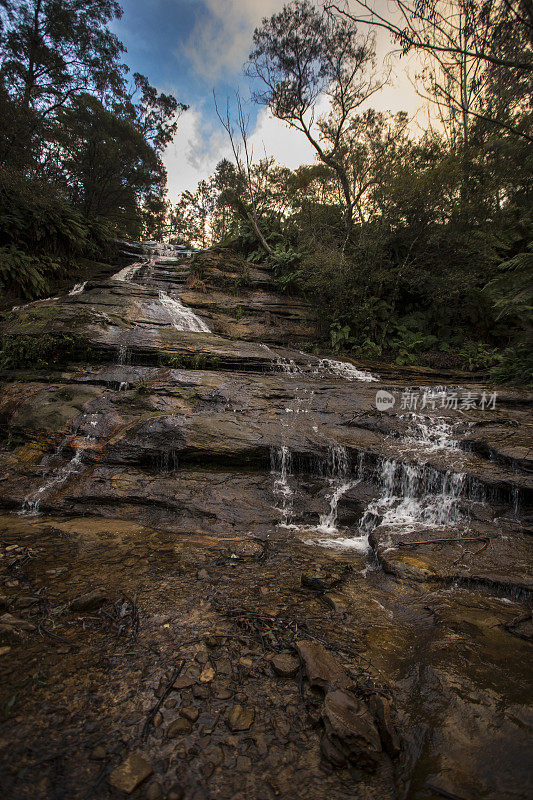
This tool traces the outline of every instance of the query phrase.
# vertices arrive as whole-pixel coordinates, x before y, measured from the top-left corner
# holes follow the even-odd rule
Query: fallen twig
[[[141,739],[144,740],[147,736],[149,727],[152,722],[155,715],[159,710],[162,704],[166,699],[170,693],[175,682],[179,676],[184,665],[185,661],[183,659],[173,672],[172,676],[163,693],[149,713],[143,727],[141,734]]]

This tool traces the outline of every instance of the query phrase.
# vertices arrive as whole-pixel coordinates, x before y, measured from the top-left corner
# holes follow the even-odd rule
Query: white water
[[[280,519],[279,526],[287,528],[292,527],[293,509],[293,491],[287,479],[291,473],[292,461],[291,452],[287,446],[283,445],[278,448],[271,448],[271,473],[274,477],[274,494],[279,504],[276,509],[280,514]]]
[[[319,374],[326,372],[349,381],[355,380],[369,382],[378,380],[378,378],[367,371],[360,370],[350,363],[326,358],[320,360],[318,365],[317,372]]]
[[[137,262],[123,268],[116,273],[111,276],[113,280],[121,281],[122,282],[129,281],[133,278],[140,268],[144,266],[146,262]]]
[[[204,321],[194,313],[191,309],[184,306],[179,300],[171,298],[166,292],[160,290],[159,295],[159,299],[167,311],[174,328],[179,331],[210,332],[209,328]]]
[[[443,418],[426,416],[414,413],[407,414],[409,422],[406,435],[404,438],[406,442],[414,444],[422,448],[427,452],[431,452],[441,450],[452,450],[457,451],[459,444],[457,439],[455,438],[453,426]],[[399,418],[403,418],[402,414]]]
[[[23,502],[22,509],[20,513],[24,516],[37,516],[39,513],[40,504],[43,498],[48,491],[66,481],[69,476],[76,472],[81,468],[83,451],[80,449],[76,449],[75,454],[69,462],[56,471],[50,474],[43,485],[32,494],[26,497]]]
[[[377,524],[398,529],[425,526],[439,527],[455,525],[461,518],[459,502],[464,486],[464,474],[449,471],[443,474],[425,466],[399,463],[392,459],[384,459],[381,465],[380,481],[382,488],[381,495],[367,507],[360,524],[360,530],[368,534],[375,528]]]
[[[43,499],[49,491],[65,482],[70,476],[79,472],[83,466],[83,459],[84,447],[77,446],[73,456],[66,464],[51,471],[47,476],[44,483],[34,492],[24,499],[20,513],[23,516],[37,516],[40,512],[40,505]],[[91,413],[83,415],[76,429],[79,430],[85,422],[94,430],[98,424],[98,414]],[[69,436],[57,449],[55,456],[60,456],[65,447],[72,441],[74,435]],[[82,440],[88,445],[97,438],[92,432],[83,435]]]
[[[68,295],[75,295],[80,294],[84,291],[87,281],[84,282],[75,284],[73,288],[69,291]]]

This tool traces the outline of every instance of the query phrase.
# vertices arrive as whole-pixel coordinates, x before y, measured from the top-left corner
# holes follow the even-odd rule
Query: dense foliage
[[[129,81],[127,68],[121,60],[125,48],[107,26],[123,12],[115,0],[1,0],[0,5],[0,290],[30,299],[47,293],[53,279],[68,272],[75,280],[76,259],[81,256],[96,257],[109,237],[149,235],[158,223],[167,177],[159,154],[175,133],[179,112],[186,108],[172,96],[158,93],[143,75],[135,73]]]

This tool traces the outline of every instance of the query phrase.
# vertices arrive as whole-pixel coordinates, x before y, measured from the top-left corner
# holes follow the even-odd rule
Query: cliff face
[[[132,752],[140,750],[154,773],[133,796],[238,797],[303,796],[365,797],[528,797],[523,736],[531,579],[527,510],[531,502],[530,398],[525,391],[482,387],[456,375],[439,388],[429,374],[391,370],[382,378],[355,364],[303,354],[298,346],[313,338],[314,320],[306,305],[276,293],[271,274],[212,251],[185,258],[170,249],[153,249],[111,278],[89,281],[69,294],[16,309],[3,319],[4,366],[0,418],[4,432],[1,468],[3,604],[9,617],[0,619],[7,698],[18,694],[3,735],[10,740],[7,797],[49,797],[59,786],[74,796],[114,796],[121,774],[112,770]],[[45,676],[28,695],[15,689],[34,672],[37,659]],[[62,774],[47,766],[62,747]]]

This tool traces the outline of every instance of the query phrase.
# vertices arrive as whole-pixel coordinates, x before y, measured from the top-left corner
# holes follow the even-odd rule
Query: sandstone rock
[[[362,701],[350,693],[339,689],[335,689],[327,693],[324,703],[324,717],[326,724],[326,733],[335,746],[343,752],[348,758],[364,768],[373,768],[382,749],[380,737],[368,708]]]
[[[334,657],[328,652],[324,646],[316,642],[302,640],[295,643],[299,654],[304,663],[309,681],[311,686],[320,688],[326,691],[330,688],[337,688],[348,689],[353,685],[353,681],[345,670]]]
[[[240,705],[234,705],[228,716],[227,722],[230,729],[234,732],[248,730],[251,726],[253,724],[255,713],[253,708],[244,708]]]
[[[347,599],[346,597],[338,593],[334,592],[327,592],[322,595],[323,601],[334,611],[338,613],[342,613],[346,612],[348,608]]]
[[[147,789],[145,794],[146,800],[158,800],[162,795],[162,788],[160,784],[156,782],[152,782]]]
[[[92,611],[98,608],[108,600],[108,594],[104,588],[97,588],[71,601],[69,607],[71,611],[76,612]]]
[[[113,787],[129,794],[135,790],[146,778],[154,772],[149,761],[138,753],[132,753],[117,767],[111,773],[109,777],[109,782]]]
[[[188,720],[193,723],[198,719],[199,713],[198,708],[191,706],[193,707],[186,707],[180,709],[180,714]]]
[[[366,701],[369,709],[373,715],[379,732],[383,747],[391,758],[398,756],[401,750],[401,738],[394,720],[392,709],[389,701],[384,695],[373,694]]]
[[[209,683],[214,679],[215,675],[215,670],[209,665],[204,668],[199,677],[199,680],[203,683]]]
[[[196,684],[195,678],[190,675],[179,675],[173,685],[173,689],[178,690],[188,688]]]
[[[181,718],[176,720],[169,725],[167,729],[167,738],[174,738],[178,736],[185,735],[191,732],[191,726],[190,721],[184,718]]]
[[[34,625],[26,620],[17,617],[9,613],[5,613],[0,616],[0,625],[4,626],[9,629],[9,628],[15,630],[33,631],[36,629]]]
[[[297,674],[300,664],[299,660],[290,654],[281,653],[274,656],[271,660],[271,664],[274,672],[282,677],[289,678],[293,677]]]

